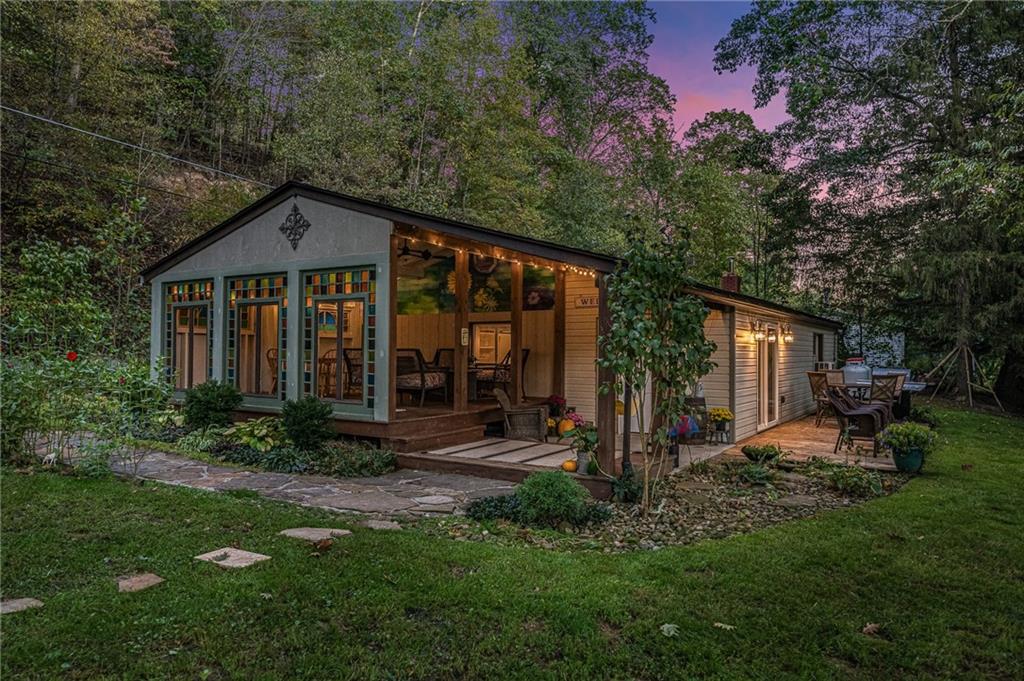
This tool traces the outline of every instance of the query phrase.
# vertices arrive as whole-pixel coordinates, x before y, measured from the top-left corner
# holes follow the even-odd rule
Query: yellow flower
[[[547,421],[547,425],[550,429],[551,428],[555,427],[556,423],[555,419],[553,418],[548,418]]]

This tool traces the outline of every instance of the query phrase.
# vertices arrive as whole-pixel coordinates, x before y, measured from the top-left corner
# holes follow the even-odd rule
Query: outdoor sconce
[[[782,339],[784,343],[790,344],[794,342],[794,335],[791,326],[788,324],[784,324],[782,331]]]
[[[765,329],[763,325],[760,321],[756,321],[753,326],[752,333],[754,340],[758,342],[766,340],[766,334]]]
[[[768,343],[775,343],[777,340],[777,334],[775,328],[768,329],[767,338]]]

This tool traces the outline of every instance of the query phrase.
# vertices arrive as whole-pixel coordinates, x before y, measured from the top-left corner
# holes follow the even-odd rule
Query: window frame
[[[369,307],[369,297],[367,293],[333,294],[311,296],[313,315],[311,334],[312,360],[315,364],[312,369],[313,379],[311,385],[311,394],[324,401],[332,404],[367,407],[368,364],[367,357],[368,352],[369,338],[367,319]],[[362,365],[362,394],[360,399],[338,399],[330,397],[320,397],[317,389],[319,377],[316,365],[319,355],[319,323],[318,307],[321,302],[337,303],[341,312],[344,308],[342,304],[347,301],[361,302],[363,312],[362,335],[362,350],[364,354]],[[344,313],[340,312],[340,319],[336,319],[336,326],[339,330],[339,338],[343,332],[343,326],[346,321]]]
[[[213,346],[213,306],[211,301],[190,301],[171,304],[172,317],[171,326],[169,369],[170,375],[173,381],[176,369],[178,348],[177,337],[177,318],[178,310],[184,308],[206,308],[207,328],[207,350],[206,375],[204,383],[213,380],[212,364]],[[192,314],[189,318],[188,341],[190,346],[189,353],[190,359],[194,354],[194,339]],[[174,392],[185,392],[195,386],[191,372],[190,371],[184,388],[174,387]]]

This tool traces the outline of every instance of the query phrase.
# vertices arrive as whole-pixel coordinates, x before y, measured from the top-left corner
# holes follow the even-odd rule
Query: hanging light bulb
[[[794,342],[794,335],[790,324],[786,324],[783,328],[782,339],[785,343],[790,344]]]
[[[770,343],[775,343],[777,340],[777,334],[775,328],[769,328],[767,334],[767,341]]]
[[[765,340],[766,336],[765,330],[761,322],[758,321],[754,323],[753,333],[753,337],[755,341],[759,342]]]

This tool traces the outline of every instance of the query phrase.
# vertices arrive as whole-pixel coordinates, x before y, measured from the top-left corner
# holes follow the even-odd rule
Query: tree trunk
[[[1011,348],[1005,353],[1001,369],[996,379],[994,388],[995,392],[1005,409],[1019,413],[1024,413],[1024,352]]]

